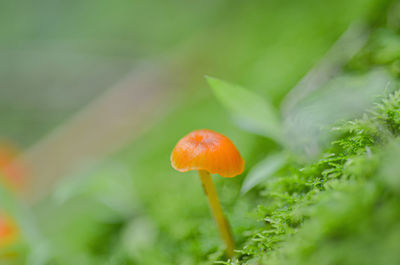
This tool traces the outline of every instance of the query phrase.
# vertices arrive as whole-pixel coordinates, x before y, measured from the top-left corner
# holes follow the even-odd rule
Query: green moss
[[[399,234],[399,225],[400,194],[393,191],[388,183],[397,189],[400,185],[396,176],[398,171],[388,164],[389,156],[393,160],[400,155],[399,143],[395,142],[400,132],[400,92],[396,91],[385,98],[373,110],[357,120],[345,122],[331,130],[342,134],[322,156],[319,160],[302,168],[289,168],[278,177],[268,181],[260,194],[263,198],[263,202],[257,209],[259,221],[264,222],[264,226],[254,230],[238,253],[238,259],[224,264],[293,264],[392,264],[400,259],[398,252],[389,250],[400,243],[400,237],[395,238],[392,234]],[[386,176],[386,183],[382,182],[382,176]],[[370,253],[375,256],[369,260]],[[386,173],[382,175],[383,167]],[[380,263],[384,260],[389,263]]]

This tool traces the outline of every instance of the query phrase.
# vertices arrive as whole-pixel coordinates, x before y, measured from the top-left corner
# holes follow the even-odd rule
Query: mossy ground
[[[258,210],[260,221],[265,221],[265,227],[255,230],[239,252],[238,260],[226,264],[317,264],[398,264],[400,256],[394,249],[399,243],[399,217],[400,201],[398,173],[398,157],[400,149],[399,132],[400,92],[396,91],[388,96],[370,112],[357,120],[345,122],[334,129],[343,135],[333,142],[331,147],[323,153],[318,161],[301,168],[288,168],[280,172],[279,176],[266,182],[260,194],[265,200]]]

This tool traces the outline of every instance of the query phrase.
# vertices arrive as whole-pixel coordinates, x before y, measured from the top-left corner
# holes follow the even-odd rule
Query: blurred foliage
[[[2,96],[0,100],[0,122],[4,125],[1,136],[13,139],[24,147],[31,145],[90,101],[94,96],[111,86],[132,69],[143,63],[170,60],[178,65],[179,79],[191,80],[182,87],[183,101],[198,101],[210,96],[202,77],[207,74],[241,84],[258,91],[276,105],[286,93],[329,48],[351,22],[369,17],[382,4],[379,0],[330,1],[304,0],[300,1],[258,0],[249,2],[225,0],[203,1],[199,2],[175,0],[166,3],[160,0],[150,1],[140,0],[94,1],[90,0],[61,2],[44,0],[33,2],[25,0],[21,2],[2,1],[0,11],[0,75]],[[187,109],[190,105],[183,104],[182,109]],[[204,105],[204,112],[210,114]]]

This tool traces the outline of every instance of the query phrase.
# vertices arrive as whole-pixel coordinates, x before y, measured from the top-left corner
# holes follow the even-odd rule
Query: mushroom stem
[[[231,231],[228,222],[223,213],[214,184],[213,184],[211,176],[209,172],[204,170],[199,170],[199,173],[205,193],[208,199],[209,205],[217,225],[220,235],[225,243],[226,245],[226,251],[228,258],[232,258],[234,254],[234,243]]]

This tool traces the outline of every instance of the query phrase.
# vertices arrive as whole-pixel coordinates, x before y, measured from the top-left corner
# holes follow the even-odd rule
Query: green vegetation
[[[377,104],[367,110],[357,119],[349,121],[340,121],[326,130],[325,134],[331,134],[335,139],[329,147],[312,164],[296,163],[296,156],[291,155],[285,166],[276,168],[272,173],[267,169],[266,177],[257,188],[262,201],[258,206],[258,221],[264,222],[264,226],[248,232],[249,236],[238,253],[238,260],[227,262],[222,264],[398,264],[400,257],[395,250],[399,242],[398,238],[400,226],[398,222],[400,205],[399,186],[397,158],[400,153],[400,143],[398,137],[400,133],[400,93],[396,84],[391,88],[387,87],[381,97],[376,98]],[[346,66],[347,72],[357,74],[361,71],[371,71],[377,66],[383,66],[397,77],[396,66],[400,57],[392,45],[398,34],[386,29],[379,29],[372,36],[366,45],[354,59]]]
[[[396,264],[400,258],[394,249],[398,243],[399,227],[398,223],[400,202],[399,190],[399,181],[397,177],[398,167],[395,162],[399,153],[400,143],[397,138],[400,132],[398,116],[400,109],[400,94],[397,90],[376,107],[376,111],[358,120],[347,122],[334,129],[340,131],[343,135],[333,142],[332,147],[324,153],[318,161],[301,169],[290,167],[281,171],[278,177],[271,178],[265,183],[261,193],[265,203],[258,206],[259,219],[265,221],[265,227],[253,231],[251,236],[240,251],[240,261],[230,264],[254,264],[250,261],[262,260],[266,264],[309,264],[317,262],[324,264],[382,264]]]

